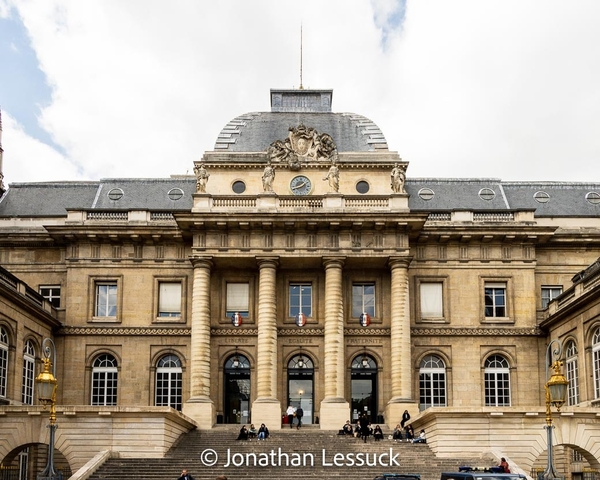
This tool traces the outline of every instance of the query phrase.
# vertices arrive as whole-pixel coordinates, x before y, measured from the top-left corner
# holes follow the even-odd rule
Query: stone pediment
[[[333,139],[329,134],[323,133],[319,134],[314,128],[301,124],[296,127],[290,127],[288,137],[284,140],[277,140],[271,143],[267,151],[267,154],[271,162],[279,164],[288,164],[291,170],[298,170],[302,163],[315,162],[325,162],[334,160],[337,155],[337,148]]]

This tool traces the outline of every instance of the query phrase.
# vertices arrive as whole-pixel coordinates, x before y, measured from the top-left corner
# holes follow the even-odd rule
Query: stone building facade
[[[220,423],[266,423],[273,429],[280,428],[287,405],[304,408],[304,422],[333,430],[362,414],[393,427],[406,409],[435,433],[431,412],[486,416],[544,406],[545,348],[554,331],[547,305],[571,286],[571,279],[600,257],[600,183],[506,182],[496,179],[407,178],[409,163],[388,147],[387,140],[375,123],[361,115],[332,112],[332,90],[271,90],[271,112],[254,112],[236,117],[220,131],[214,147],[193,164],[195,175],[156,179],[107,179],[85,182],[12,183],[0,201],[0,264],[54,305],[55,322],[27,334],[38,363],[43,336],[52,335],[57,349],[60,405],[172,407],[204,429]],[[574,406],[593,409],[600,394],[600,366],[591,352],[600,341],[598,311],[587,319],[586,333],[576,337],[579,360],[592,375],[577,377],[581,387]],[[17,335],[12,313],[2,308],[0,351],[11,351],[3,374],[8,380],[3,398],[9,405],[20,406],[20,368],[25,337]]]

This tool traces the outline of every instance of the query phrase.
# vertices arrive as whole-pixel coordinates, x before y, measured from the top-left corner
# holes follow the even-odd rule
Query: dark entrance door
[[[224,370],[224,423],[239,424],[246,424],[250,423],[250,367],[248,359],[245,356],[237,354],[227,359]]]
[[[288,403],[285,408],[289,405],[293,405],[295,408],[302,407],[303,413],[302,424],[312,424],[314,421],[313,414],[314,410],[313,405],[313,387],[314,369],[313,362],[307,357],[301,354],[293,357],[288,364]]]
[[[374,359],[368,355],[364,354],[354,358],[352,363],[351,374],[351,387],[352,403],[351,407],[352,415],[352,422],[355,422],[362,414],[366,414],[372,423],[377,423],[377,365]]]

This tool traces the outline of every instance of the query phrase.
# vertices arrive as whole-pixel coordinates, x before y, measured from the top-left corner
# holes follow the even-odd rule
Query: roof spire
[[[303,44],[302,31],[302,24],[301,22],[300,37],[300,82],[299,89],[301,90],[303,89],[302,74],[302,59],[303,53],[302,49],[303,47],[302,42]]]

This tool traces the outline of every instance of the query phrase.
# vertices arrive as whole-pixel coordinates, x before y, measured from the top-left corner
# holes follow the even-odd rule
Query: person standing
[[[499,466],[503,468],[504,473],[511,473],[510,470],[509,465],[505,458],[503,457],[502,456],[501,461]]]
[[[290,426],[290,428],[293,428],[294,419],[294,415],[296,411],[296,409],[290,404],[287,409],[286,412],[286,414],[288,418],[288,422]]]
[[[368,419],[366,414],[363,414],[360,419],[360,435],[364,442],[365,444],[367,441],[367,437],[369,436],[370,432],[370,424],[369,419]]]
[[[181,476],[176,480],[194,480],[194,477],[190,474],[188,473],[187,469],[183,469],[181,473]]]
[[[299,429],[302,425],[303,410],[301,406],[299,406],[296,410],[296,417],[298,421],[297,425],[297,429]]]

